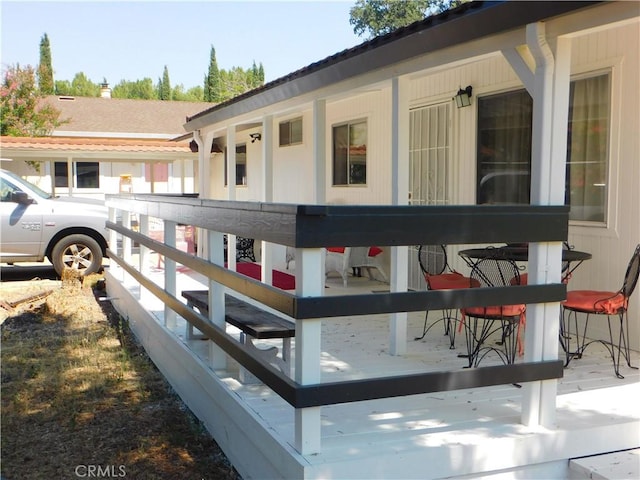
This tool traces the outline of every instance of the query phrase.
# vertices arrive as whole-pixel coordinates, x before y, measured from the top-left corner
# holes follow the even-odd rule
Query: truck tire
[[[85,276],[99,271],[102,266],[102,250],[98,242],[88,235],[80,234],[74,234],[61,238],[55,245],[52,250],[51,261],[58,275],[61,276],[64,269],[69,268],[74,270],[81,275]]]

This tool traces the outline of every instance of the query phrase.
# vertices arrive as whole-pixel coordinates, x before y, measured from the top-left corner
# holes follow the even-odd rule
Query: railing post
[[[123,257],[126,262],[130,264],[132,261],[132,239],[128,236],[124,236],[122,241],[123,251]],[[123,211],[122,215],[123,225],[126,229],[131,229],[131,213],[128,211]]]
[[[149,248],[141,244],[140,243],[139,250],[139,269],[141,272],[148,271],[146,264],[148,258],[149,252]],[[148,237],[149,233],[149,219],[148,215],[140,215],[139,232],[143,235]]]
[[[224,287],[218,282],[209,279],[209,303],[208,307],[209,315],[209,321],[224,330],[226,326],[225,317],[225,298]],[[222,266],[224,265],[224,255],[223,234],[219,232],[208,230],[206,235],[208,243],[207,247],[208,251],[208,257],[210,262]],[[213,341],[209,341],[209,360],[210,366],[214,369],[222,369],[226,368],[226,353],[220,348]]]
[[[295,378],[298,383],[304,385],[319,383],[321,375],[320,363],[321,353],[321,331],[322,323],[321,319],[296,320],[295,349]],[[301,296],[322,296],[324,291],[323,258],[323,249],[296,249],[296,295]],[[321,449],[321,407],[316,407],[295,409],[295,448],[302,454],[310,454],[319,453]]]
[[[171,295],[176,296],[176,261],[168,257],[165,257],[164,263],[165,267],[164,274],[165,290]],[[175,249],[176,246],[176,222],[167,220],[164,220],[164,244]],[[176,325],[176,313],[165,304],[164,315],[164,323],[167,328],[173,329]]]

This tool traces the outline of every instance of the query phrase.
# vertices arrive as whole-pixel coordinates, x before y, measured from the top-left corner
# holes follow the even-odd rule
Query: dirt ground
[[[105,293],[98,278],[93,285],[53,281],[0,283],[2,413],[1,480],[68,478],[108,476],[141,479],[241,479],[218,446],[197,418],[192,415],[155,367],[110,302],[99,300]]]

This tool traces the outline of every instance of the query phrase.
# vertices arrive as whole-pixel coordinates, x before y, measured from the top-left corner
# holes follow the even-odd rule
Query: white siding
[[[612,115],[610,157],[609,221],[607,227],[570,224],[569,240],[576,248],[593,254],[593,259],[580,266],[571,280],[569,289],[617,290],[621,285],[627,264],[636,244],[640,242],[640,157],[639,139],[640,125],[639,68],[640,34],[637,22],[632,24],[574,39],[572,47],[572,74],[582,74],[593,71],[612,70]],[[459,87],[473,86],[472,107],[453,110],[453,155],[459,168],[452,170],[454,203],[471,204],[475,203],[476,153],[476,100],[478,96],[523,87],[504,57],[496,56],[485,60],[454,68],[413,81],[411,87],[411,106],[429,105],[440,101],[446,96],[452,97]],[[640,348],[638,341],[640,337],[640,293],[636,292],[631,300],[630,313],[632,346],[636,349]]]

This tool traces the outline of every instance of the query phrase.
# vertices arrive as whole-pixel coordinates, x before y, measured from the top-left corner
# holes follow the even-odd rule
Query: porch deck
[[[451,477],[480,478],[567,478],[570,458],[640,447],[640,372],[622,366],[623,380],[615,377],[607,350],[595,343],[581,360],[573,360],[558,383],[557,429],[529,428],[521,423],[521,389],[510,385],[409,396],[322,407],[322,453],[304,456],[294,450],[295,409],[264,385],[239,382],[239,365],[229,358],[226,368],[214,371],[208,366],[210,341],[186,340],[186,323],[180,316],[170,328],[164,326],[164,305],[151,295],[140,294],[139,286],[118,280],[117,266],[109,271],[114,280],[108,281],[120,310],[128,313],[132,327],[152,357],[193,411],[201,418],[244,478],[438,478]],[[422,341],[412,340],[423,331],[423,313],[409,313],[406,355],[389,356],[389,315],[325,319],[322,324],[322,382],[404,373],[462,369],[467,361],[457,355],[465,352],[464,335],[460,335],[452,351],[440,325],[435,325]],[[386,289],[388,285],[363,278],[350,278],[346,292],[340,277],[329,277],[325,294],[372,293]],[[178,274],[177,291],[206,288],[205,278],[186,269]],[[279,340],[260,340],[258,346],[279,346]],[[500,360],[490,355],[483,360],[483,366]],[[634,351],[632,365],[640,365],[640,355]],[[235,328],[229,325],[226,331],[239,334]],[[161,284],[162,271],[155,272]],[[295,359],[295,339],[291,353]],[[430,313],[435,320],[439,312]]]

